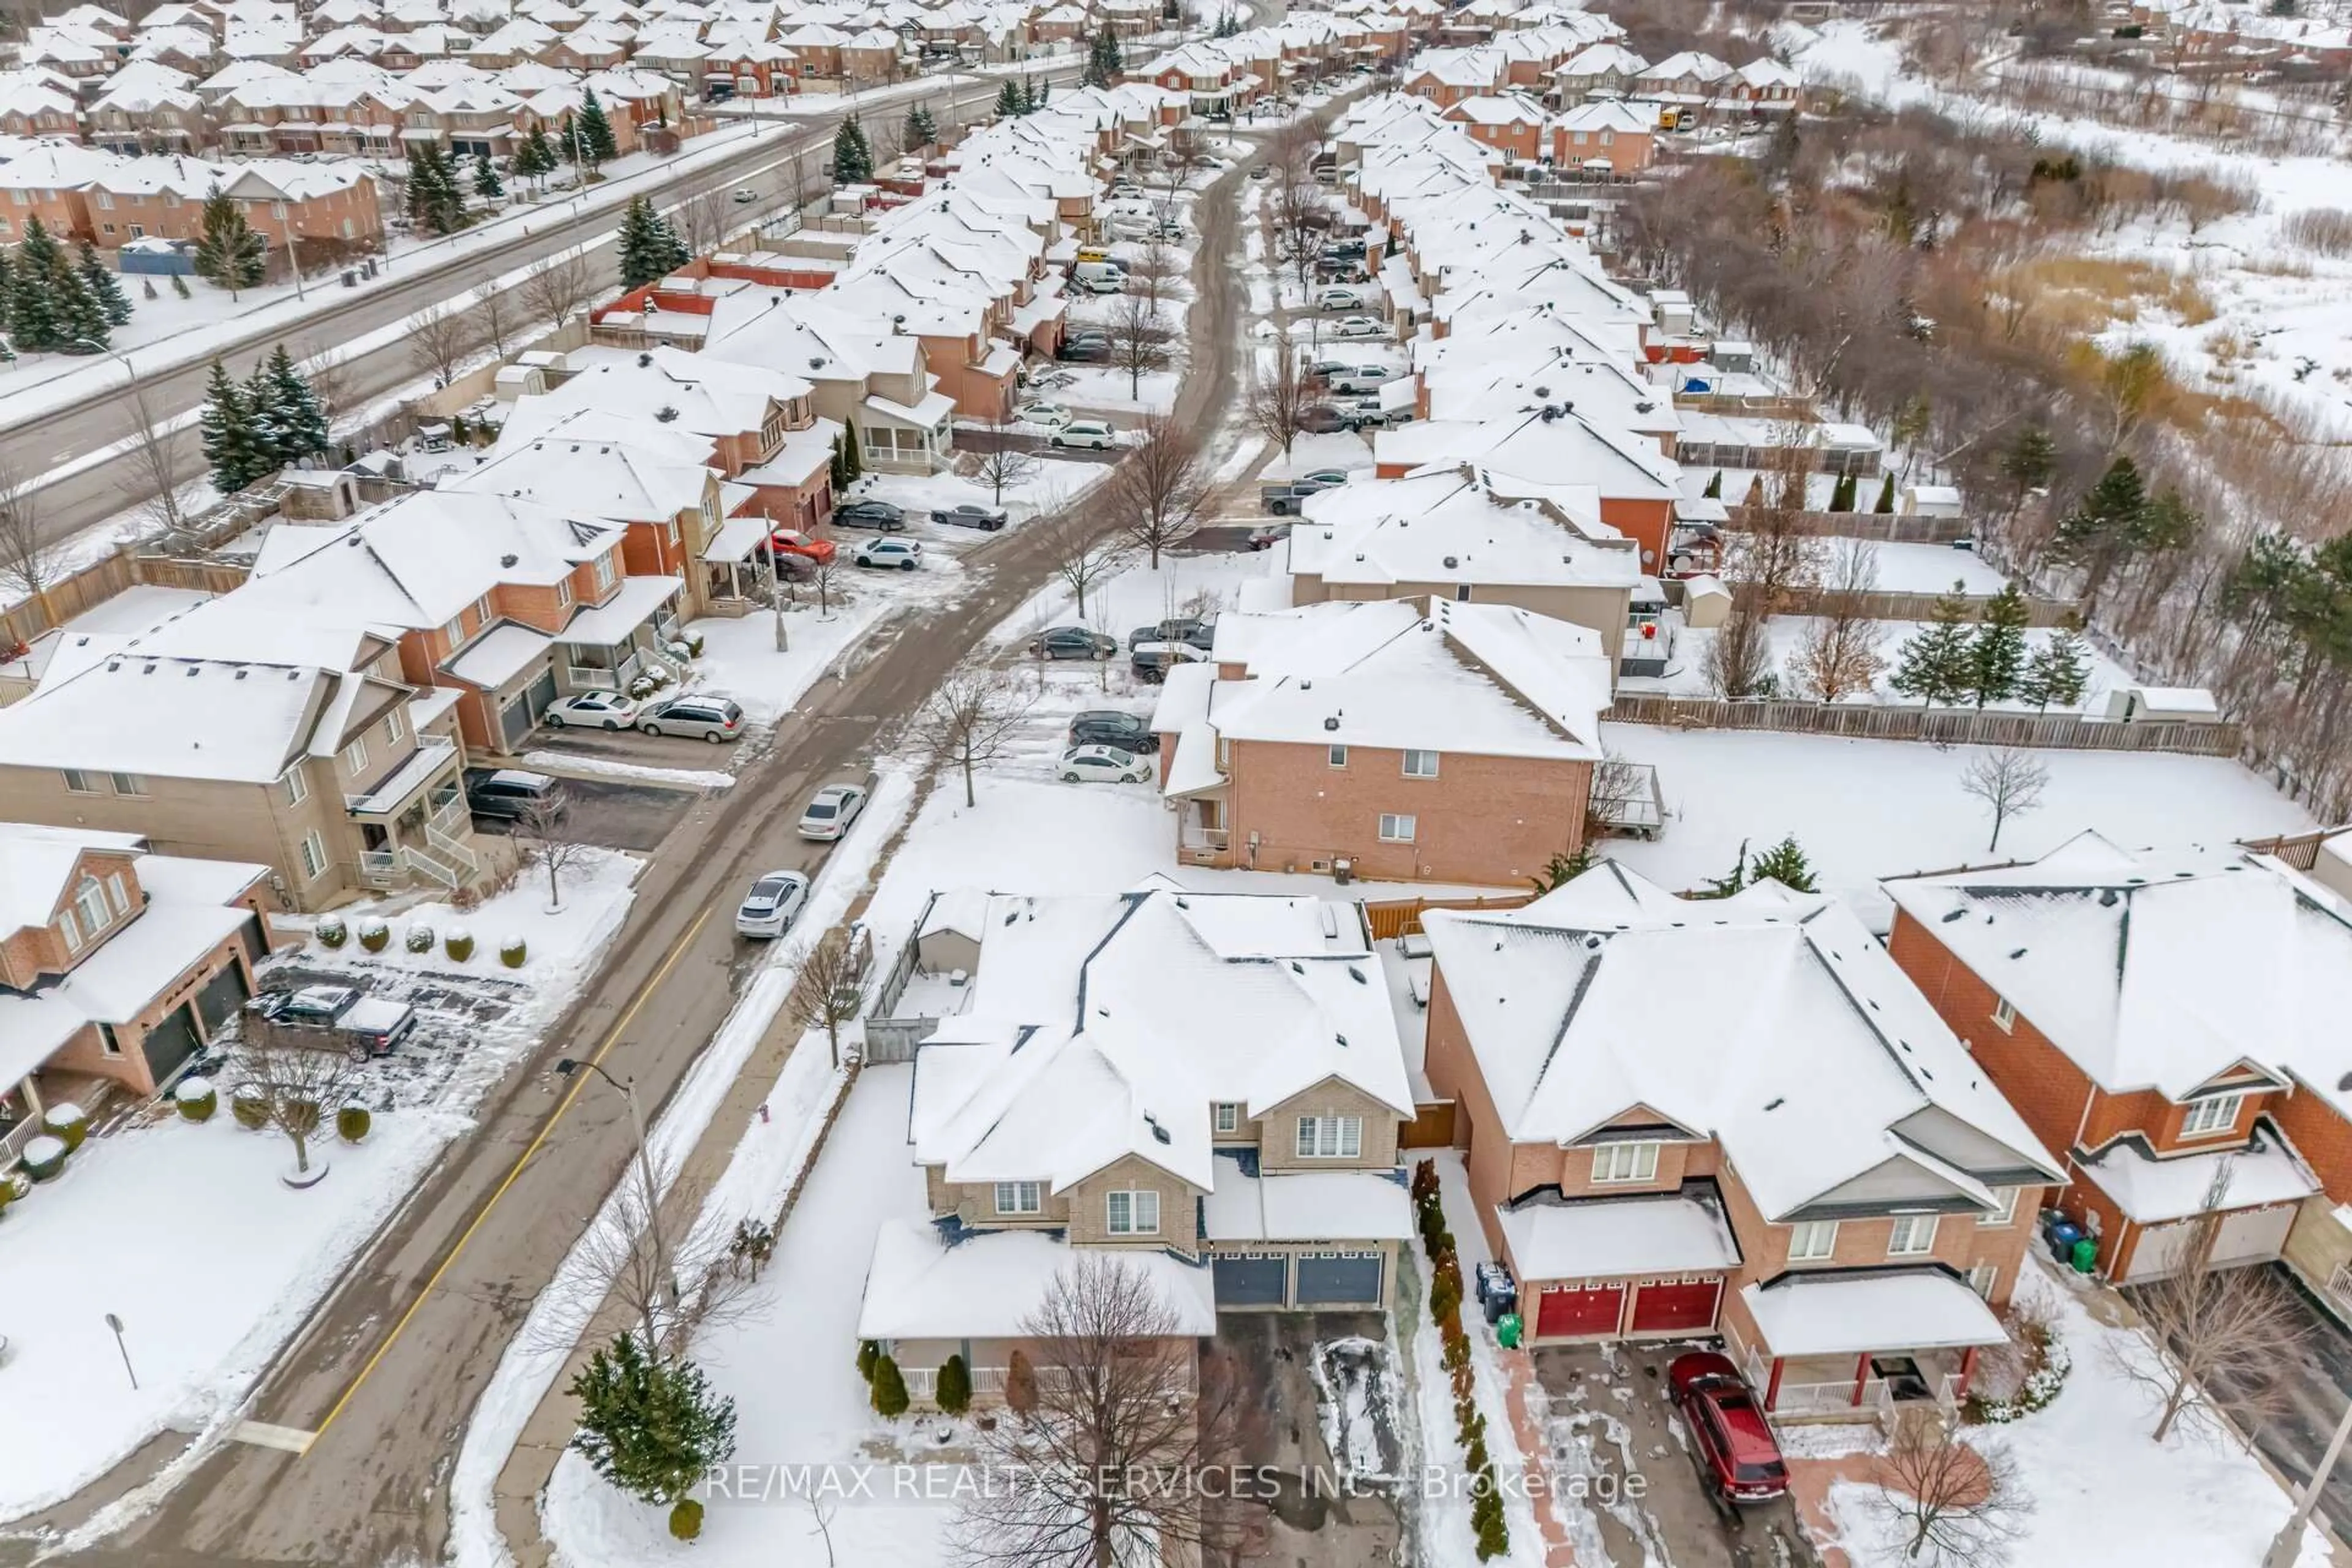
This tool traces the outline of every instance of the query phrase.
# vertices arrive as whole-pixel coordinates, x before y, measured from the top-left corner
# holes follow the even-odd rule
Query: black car
[[[1318,259],[1329,261],[1362,261],[1368,250],[1362,240],[1341,240],[1328,243],[1322,247]]]
[[[478,819],[512,823],[543,802],[554,806],[562,798],[555,780],[546,775],[520,770],[494,770],[468,769],[464,775],[465,793],[471,814]]]
[[[900,531],[906,528],[905,515],[902,509],[889,503],[873,500],[858,500],[846,502],[835,508],[830,520],[835,526],[872,529],[883,531]]]
[[[1138,754],[1156,753],[1160,748],[1160,738],[1139,716],[1123,711],[1104,710],[1081,712],[1073,719],[1068,731],[1068,743],[1072,748],[1087,745],[1107,745]]]
[[[952,507],[934,510],[929,512],[929,520],[934,525],[968,527],[989,531],[1001,531],[1007,523],[1007,514],[1003,511],[969,503],[961,503]]]
[[[1318,434],[1336,432],[1349,427],[1346,416],[1339,408],[1328,403],[1314,403],[1302,407],[1297,416],[1297,429],[1304,433]]]
[[[1199,663],[1208,657],[1203,651],[1189,644],[1171,642],[1146,643],[1133,650],[1130,657],[1130,671],[1139,679],[1150,684],[1159,684],[1164,681],[1167,671],[1178,664]]]
[[[1111,358],[1111,345],[1106,337],[1068,338],[1055,350],[1056,360],[1067,363],[1109,363]]]
[[[1033,657],[1049,659],[1108,659],[1119,651],[1116,640],[1076,626],[1063,626],[1048,629],[1030,640],[1027,652]]]
[[[1129,635],[1127,646],[1130,651],[1147,643],[1184,643],[1206,654],[1213,647],[1215,619],[1186,618],[1166,619],[1155,625],[1135,628]]]

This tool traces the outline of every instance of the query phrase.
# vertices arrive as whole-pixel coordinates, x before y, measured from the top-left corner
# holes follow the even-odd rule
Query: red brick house
[[[1513,163],[1532,163],[1545,153],[1545,115],[1541,107],[1521,93],[1509,92],[1461,98],[1444,110],[1444,119],[1462,125],[1473,139],[1503,153]]]
[[[1423,918],[1433,956],[1425,1065],[1431,1089],[1452,1100],[1479,1225],[1517,1279],[1521,1314],[1535,1342],[1719,1335],[1778,1416],[1867,1420],[1912,1399],[1950,1405],[1964,1393],[1979,1350],[2005,1337],[1995,1314],[2013,1290],[2041,1191],[2061,1176],[2055,1160],[1852,913],[1831,900],[1763,882],[1727,900],[1689,901],[1607,862],[1529,905],[1508,912],[1431,911]]]

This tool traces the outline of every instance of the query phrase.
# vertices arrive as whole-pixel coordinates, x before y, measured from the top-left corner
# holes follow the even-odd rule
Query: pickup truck
[[[1313,479],[1305,479],[1293,482],[1263,484],[1260,488],[1260,500],[1269,512],[1279,517],[1299,513],[1307,498],[1338,487],[1334,481]]]
[[[389,1053],[414,1032],[417,1023],[414,1009],[401,1003],[373,997],[352,986],[317,984],[286,992],[266,993],[247,1002],[246,1010],[281,1032],[293,1043],[342,1050],[355,1062]]]

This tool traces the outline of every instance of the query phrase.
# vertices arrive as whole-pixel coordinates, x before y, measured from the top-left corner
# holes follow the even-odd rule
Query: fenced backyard
[[[2022,713],[1894,704],[1847,703],[1831,704],[1789,700],[1728,700],[1619,691],[1606,717],[1614,721],[1688,729],[1748,730],[1822,734],[1858,739],[1920,741],[1941,745],[1962,744],[2042,749],[2173,752],[2203,756],[2235,757],[2241,750],[2241,734],[2235,723],[2116,722],[2057,713]]]

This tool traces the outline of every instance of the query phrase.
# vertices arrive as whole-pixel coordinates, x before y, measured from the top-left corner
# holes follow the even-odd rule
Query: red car
[[[1735,1505],[1775,1500],[1787,1493],[1787,1470],[1766,1417],[1732,1363],[1720,1353],[1703,1352],[1683,1354],[1670,1364],[1668,1374],[1673,1397],[1691,1433],[1697,1460],[1707,1483],[1720,1500]]]
[[[779,528],[771,534],[771,545],[778,555],[791,554],[803,557],[819,564],[829,563],[835,556],[837,548],[831,540],[814,539],[793,530]]]

